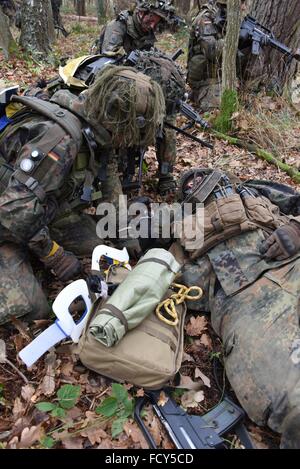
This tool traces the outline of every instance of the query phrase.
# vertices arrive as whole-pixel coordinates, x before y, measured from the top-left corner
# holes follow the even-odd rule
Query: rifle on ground
[[[240,34],[240,43],[244,48],[244,44],[251,41],[252,45],[252,55],[259,55],[263,46],[270,46],[274,48],[288,57],[291,61],[293,58],[299,61],[300,59],[300,52],[293,52],[293,50],[277,40],[271,30],[268,29],[264,26],[258,23],[256,19],[248,15],[246,16],[241,25]]]
[[[254,449],[253,444],[243,424],[245,414],[243,410],[226,397],[222,402],[209,412],[202,416],[189,415],[167,394],[167,402],[163,406],[159,405],[160,391],[148,391],[144,397],[138,400],[135,410],[135,418],[151,448],[158,449],[152,436],[146,427],[141,415],[142,410],[147,402],[151,403],[154,410],[177,449],[223,449],[227,447],[225,441],[222,437],[230,432],[234,432],[239,438],[243,446],[247,449]]]

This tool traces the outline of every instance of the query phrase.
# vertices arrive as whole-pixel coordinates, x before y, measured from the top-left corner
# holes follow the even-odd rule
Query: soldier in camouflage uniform
[[[224,349],[224,360],[227,376],[241,404],[251,419],[259,425],[268,424],[273,430],[282,434],[281,448],[300,448],[300,332],[299,328],[300,280],[300,194],[285,185],[262,181],[251,181],[244,183],[216,172],[199,170],[190,182],[184,194],[193,202],[198,201],[204,202],[204,244],[186,252],[186,262],[181,283],[200,286],[204,292],[203,300],[188,305],[191,310],[211,313],[212,324],[217,334],[222,338]],[[203,190],[190,197],[195,182]],[[181,239],[182,247],[187,248],[187,240]]]
[[[80,264],[76,256],[90,256],[94,247],[102,243],[96,233],[96,223],[93,218],[82,211],[101,200],[117,204],[122,191],[118,173],[118,150],[131,145],[149,145],[155,142],[157,129],[163,124],[165,109],[163,93],[159,85],[143,75],[128,67],[110,67],[99,77],[91,88],[77,97],[67,90],[61,90],[54,94],[49,102],[37,98],[15,96],[13,103],[6,106],[7,123],[3,124],[0,136],[0,266],[0,324],[6,323],[13,316],[18,317],[28,314],[32,319],[47,315],[49,308],[44,294],[32,270],[30,261],[32,256],[39,259],[46,269],[50,270],[62,281],[70,280],[80,272]],[[136,241],[128,239],[126,244],[133,249],[138,249]]]
[[[59,31],[61,31],[65,38],[66,37],[67,37],[69,33],[66,31],[63,25],[62,20],[60,13],[60,9],[62,5],[62,0],[51,0],[52,12],[53,13],[54,27]]]
[[[209,3],[203,5],[199,13],[193,22],[190,35],[188,61],[188,70],[187,81],[192,89],[192,100],[200,105],[202,110],[205,111],[218,107],[220,103],[221,89],[222,53],[224,42],[225,31],[223,23],[218,24],[215,19],[220,17],[227,3],[227,0],[219,0],[215,4]]]
[[[120,55],[127,54],[135,50],[150,50],[154,45],[156,38],[154,33],[158,25],[162,22],[166,22],[171,21],[171,18],[174,13],[174,8],[165,1],[156,1],[151,0],[147,1],[138,1],[134,11],[126,10],[121,12],[116,19],[106,25],[100,34],[98,53],[108,55]]]
[[[14,23],[17,10],[16,6],[13,0],[0,0],[0,7],[3,13],[9,18],[9,23],[11,27]]]

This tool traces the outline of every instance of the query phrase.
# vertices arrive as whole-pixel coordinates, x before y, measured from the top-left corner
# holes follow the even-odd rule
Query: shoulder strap
[[[62,127],[72,138],[76,143],[78,148],[80,147],[82,139],[81,134],[81,130],[82,126],[80,120],[73,114],[69,111],[52,102],[44,101],[38,98],[32,97],[17,96],[13,96],[11,100],[15,102],[18,102],[45,116],[54,121]]]

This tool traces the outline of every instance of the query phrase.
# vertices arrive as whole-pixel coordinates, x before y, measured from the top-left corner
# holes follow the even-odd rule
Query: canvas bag
[[[99,300],[94,304],[86,327],[78,347],[78,351],[81,361],[87,368],[116,381],[126,381],[146,389],[159,389],[169,383],[180,369],[183,354],[184,336],[184,322],[186,311],[186,307],[184,303],[176,307],[179,318],[177,326],[170,326],[158,319],[155,313],[156,306],[162,300],[169,297],[174,292],[166,289],[165,294],[160,299],[155,301],[156,305],[152,305],[152,310],[142,322],[124,335],[117,345],[110,347],[103,345],[92,333],[93,326],[105,309],[105,303]],[[134,270],[141,273],[141,269],[153,269],[155,264],[153,256],[154,251],[165,251],[163,250],[153,250],[148,253],[148,262],[141,262]],[[116,293],[122,298],[118,290],[122,288],[121,294],[128,291],[129,282],[135,281],[137,277],[129,275],[108,301],[108,304]],[[140,302],[142,309],[145,304],[145,297]],[[139,302],[137,300],[135,310],[137,310]],[[144,281],[147,285],[147,276]],[[128,303],[125,297],[124,304]],[[148,297],[151,298],[151,290]],[[130,293],[124,295],[130,297]],[[174,259],[172,255],[174,265]]]

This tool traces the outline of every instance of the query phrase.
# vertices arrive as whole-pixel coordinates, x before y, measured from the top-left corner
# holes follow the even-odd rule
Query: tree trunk
[[[3,14],[1,8],[0,11],[0,47],[2,48],[5,58],[7,59],[17,51],[17,46],[13,38],[9,28],[9,21],[7,16]]]
[[[299,0],[266,0],[262,2],[261,0],[252,0],[250,11],[251,16],[255,17],[257,21],[272,31],[276,39],[283,43],[290,48],[295,49],[300,46],[300,4]],[[288,61],[281,53],[266,45],[263,49],[263,53],[258,59],[252,58],[248,67],[250,70],[250,77],[253,68],[253,77],[259,74],[264,77],[264,80],[267,86],[275,87],[280,94],[285,88],[288,89],[290,84],[297,72],[298,64],[296,60]]]
[[[231,119],[234,112],[236,112],[238,105],[237,80],[236,60],[239,38],[241,19],[241,0],[227,0],[227,24],[225,41],[222,58],[222,90],[221,111],[215,123],[217,129],[223,132],[227,132],[231,129],[232,123]]]
[[[48,28],[51,23],[49,16],[51,9],[50,0],[23,0],[22,9],[22,18],[21,29],[20,44],[24,50],[30,53],[35,59],[49,62],[51,59],[51,50],[49,32]]]
[[[86,16],[86,11],[85,0],[76,0],[76,12],[78,16]]]

